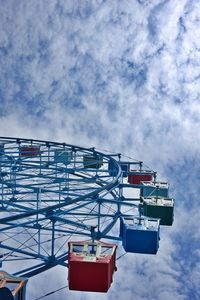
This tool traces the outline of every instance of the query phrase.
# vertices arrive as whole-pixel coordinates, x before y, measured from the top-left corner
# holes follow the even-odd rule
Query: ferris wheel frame
[[[113,240],[119,243],[122,239],[119,233],[119,220],[124,217],[128,218],[140,214],[140,196],[124,197],[124,189],[139,187],[126,182],[125,173],[122,167],[124,163],[121,159],[121,154],[109,153],[98,151],[94,148],[87,148],[63,143],[31,139],[4,137],[0,137],[0,209],[1,213],[0,224],[1,239],[0,244],[0,262],[6,265],[12,265],[11,270],[14,275],[31,277],[47,270],[57,265],[68,267],[68,257],[67,244],[71,239]],[[126,166],[136,165],[140,170],[144,164],[140,161],[126,160]],[[155,179],[157,172],[151,171]],[[108,168],[112,164],[112,171]]]

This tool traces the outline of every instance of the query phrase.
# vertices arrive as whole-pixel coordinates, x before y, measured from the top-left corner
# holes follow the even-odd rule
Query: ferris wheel
[[[98,151],[94,148],[87,148],[56,142],[18,138],[0,137],[0,258],[0,266],[13,275],[28,278],[43,272],[55,266],[60,265],[69,268],[68,273],[69,288],[73,290],[106,292],[112,283],[114,271],[116,270],[116,260],[117,246],[122,247],[125,252],[153,254],[158,253],[160,234],[159,230],[160,225],[173,225],[174,200],[169,197],[168,183],[157,181],[157,173],[144,166],[143,162],[124,157],[120,154]],[[101,283],[95,277],[98,272],[102,278]]]

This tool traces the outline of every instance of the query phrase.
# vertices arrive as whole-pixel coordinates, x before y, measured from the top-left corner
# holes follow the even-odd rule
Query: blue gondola
[[[117,174],[117,168],[116,164],[112,161],[109,161],[108,166],[108,171],[110,176],[116,176]]]
[[[3,155],[4,153],[4,144],[2,144],[4,143],[0,144],[0,155]]]
[[[129,218],[121,218],[120,223],[120,236],[122,239],[122,244],[126,252],[138,253],[149,254],[156,254],[159,247],[159,228],[160,220],[151,218],[141,217],[135,217]]]
[[[108,166],[108,171],[110,176],[116,176],[118,172],[118,169],[116,165],[113,161],[109,161]],[[117,163],[120,165],[122,172],[123,177],[127,177],[128,175],[128,173],[130,169],[130,165],[127,163],[120,161]]]

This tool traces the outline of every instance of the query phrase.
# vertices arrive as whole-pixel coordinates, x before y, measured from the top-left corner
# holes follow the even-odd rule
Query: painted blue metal
[[[103,238],[118,241],[122,240],[125,251],[140,253],[156,253],[158,247],[159,227],[148,227],[144,225],[127,223],[137,215],[144,219],[137,211],[141,203],[140,195],[136,197],[127,197],[124,192],[125,188],[134,189],[142,189],[141,196],[144,191],[144,184],[128,184],[126,176],[130,173],[131,165],[136,165],[140,171],[143,166],[142,162],[129,159],[121,159],[121,154],[108,154],[98,151],[94,148],[87,148],[56,142],[18,138],[0,137],[0,229],[1,237],[0,248],[2,253],[1,260],[4,266],[10,266],[10,261],[23,261],[19,264],[12,263],[12,268],[16,274],[30,277],[58,265],[67,266],[67,242],[75,238],[80,240],[86,237],[98,240]],[[120,237],[116,230],[119,218],[121,220]]]
[[[50,261],[56,265],[58,256],[65,259],[66,243],[70,236],[76,235],[91,237],[91,226],[97,226],[95,234],[99,239],[111,230],[119,202],[117,188],[121,174],[121,170],[111,155],[105,155],[92,148],[86,148],[60,143],[25,139],[5,138],[0,138],[1,149],[0,164],[0,198],[1,224],[0,229],[2,238],[0,247],[2,251],[7,251],[6,255],[2,260],[3,264],[12,259],[14,253],[16,258],[24,261],[21,273],[28,269],[29,262],[31,259],[33,274],[37,273],[37,264],[35,258],[45,263],[47,269]],[[113,160],[117,167],[115,177],[111,178],[108,172],[108,162]],[[96,166],[85,166],[84,157],[92,158],[92,162]],[[32,276],[30,269],[27,273]],[[38,266],[38,272],[42,269]],[[17,239],[13,240],[16,235]]]
[[[122,244],[126,252],[138,253],[149,254],[156,254],[159,247],[159,219],[146,218],[142,217],[136,217],[128,218],[124,217],[126,218],[121,218],[120,223],[120,236],[122,239]]]

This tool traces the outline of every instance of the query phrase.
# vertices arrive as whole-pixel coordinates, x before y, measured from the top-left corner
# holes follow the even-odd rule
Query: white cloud
[[[95,295],[96,299],[117,299],[126,294],[127,299],[168,299],[172,298],[185,300],[191,292],[191,286],[198,297],[199,267],[195,266],[191,271],[188,263],[187,274],[184,289],[182,279],[183,271],[177,262],[179,247],[172,238],[175,233],[181,247],[188,242],[189,234],[195,229],[193,243],[195,258],[199,260],[198,250],[195,241],[200,236],[197,224],[198,216],[191,209],[189,217],[185,205],[179,204],[182,200],[187,206],[190,200],[196,211],[198,208],[197,196],[199,177],[199,146],[200,138],[199,71],[199,1],[125,1],[52,1],[1,1],[0,24],[0,101],[1,107],[0,116],[0,135],[28,137],[42,139],[64,141],[85,146],[93,146],[118,152],[143,160],[153,168],[158,170],[162,177],[170,181],[173,191],[177,197],[174,229],[169,229],[162,234],[159,254],[155,257],[144,257],[136,255],[128,255],[122,259],[112,287],[108,295]],[[69,292],[70,299],[80,299],[80,292]],[[94,294],[85,293],[81,299],[92,299]],[[185,221],[187,217],[188,232],[182,232]],[[142,273],[142,265],[146,265],[144,274],[137,273],[138,268]],[[186,241],[180,240],[182,234],[186,236]],[[64,276],[65,271],[61,271],[59,279]],[[187,258],[181,256],[182,264]],[[34,289],[30,284],[30,292]],[[51,299],[57,299],[54,294]]]

